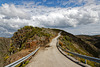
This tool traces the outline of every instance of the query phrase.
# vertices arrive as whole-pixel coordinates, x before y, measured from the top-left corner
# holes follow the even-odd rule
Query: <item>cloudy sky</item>
[[[27,25],[42,27],[57,28],[62,29],[76,35],[82,34],[87,35],[95,35],[100,34],[100,0],[0,0],[0,37],[11,37],[15,31],[16,31],[20,28]]]

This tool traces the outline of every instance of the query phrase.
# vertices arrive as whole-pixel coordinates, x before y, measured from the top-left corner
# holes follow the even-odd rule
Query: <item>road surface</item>
[[[56,46],[57,40],[57,39],[60,35],[60,32],[59,34],[56,38],[52,39],[51,44],[50,42],[50,47],[48,47],[44,49],[40,49],[37,54],[33,57],[32,58],[28,64],[27,63],[26,67],[81,67],[81,66],[75,63],[64,56],[59,52]]]

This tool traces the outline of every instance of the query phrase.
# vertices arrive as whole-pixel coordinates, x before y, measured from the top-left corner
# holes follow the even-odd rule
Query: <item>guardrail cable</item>
[[[59,40],[58,39],[57,46],[58,47],[64,51],[68,53],[72,54],[81,58],[84,58],[85,60],[85,62],[86,64],[86,60],[94,61],[95,62],[100,63],[100,58],[91,57],[89,56],[83,55],[76,53],[68,51],[62,48],[59,44]]]

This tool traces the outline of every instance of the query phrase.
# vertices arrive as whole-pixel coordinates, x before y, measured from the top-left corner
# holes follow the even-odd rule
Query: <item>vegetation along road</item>
[[[57,38],[61,35],[59,34],[58,36],[53,39],[52,40],[50,44],[50,47],[44,48],[43,50],[43,48],[39,50],[39,51],[30,61],[28,65],[25,66],[27,67],[82,67],[68,59],[59,52],[56,46],[57,40]]]

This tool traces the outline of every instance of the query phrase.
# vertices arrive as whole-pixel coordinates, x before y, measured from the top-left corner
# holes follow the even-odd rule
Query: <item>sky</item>
[[[17,31],[19,29],[25,26],[43,27],[50,28],[56,28],[61,29],[76,35],[97,35],[99,34],[100,36],[100,0],[0,0],[0,37],[9,37],[13,36],[13,33]]]

